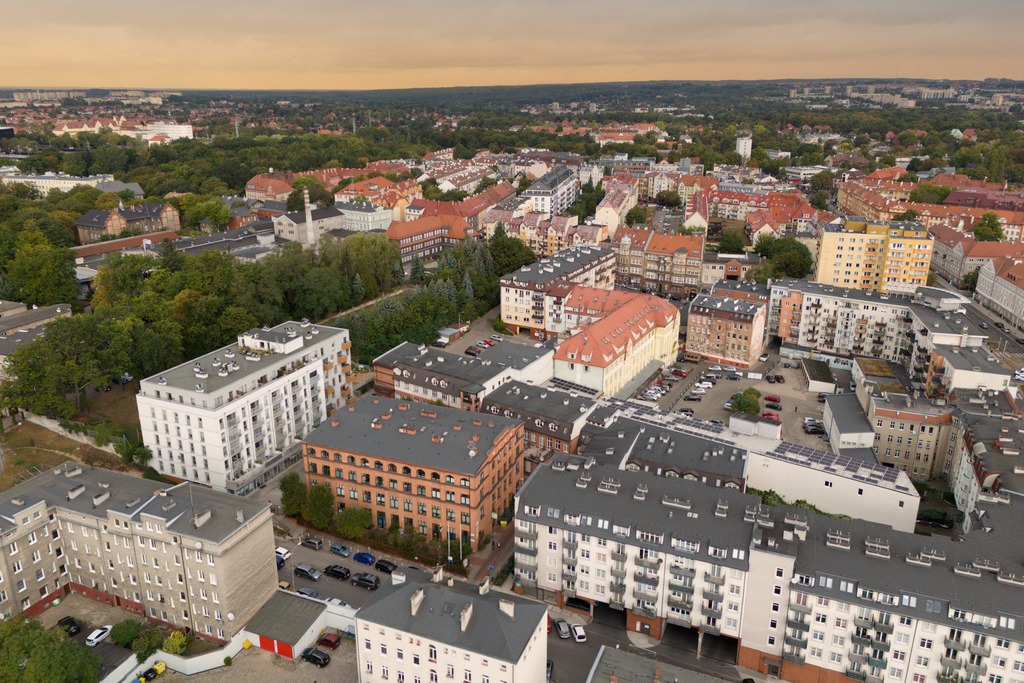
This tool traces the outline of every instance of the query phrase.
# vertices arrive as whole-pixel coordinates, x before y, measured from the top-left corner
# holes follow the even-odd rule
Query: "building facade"
[[[326,483],[334,492],[338,510],[353,506],[371,510],[375,524],[381,529],[396,525],[430,538],[457,540],[477,548],[481,540],[490,535],[497,520],[511,502],[523,479],[524,430],[521,421],[438,406],[421,406],[399,400],[375,397],[352,404],[333,415],[331,419],[303,439],[303,462],[309,484]]]
[[[621,285],[651,293],[681,298],[693,297],[699,291],[703,259],[704,235],[667,235],[651,231],[632,228],[621,228],[616,231],[611,247],[616,251],[617,261],[616,281]]]
[[[766,332],[768,306],[764,302],[716,295],[699,295],[690,303],[687,327],[686,352],[714,362],[722,362],[744,368],[748,368],[755,364],[765,348],[768,338]]]
[[[269,558],[274,545],[270,505],[185,483],[164,488],[149,480],[69,462],[9,489],[0,505],[0,530],[3,534],[3,551],[0,555],[0,613],[8,617],[21,611],[34,616],[65,595],[76,593],[119,607],[173,629],[191,628],[196,635],[224,642],[240,631],[277,588],[277,576]]]
[[[301,439],[351,398],[351,344],[347,330],[290,321],[272,328],[253,329],[239,335],[236,343],[169,369],[141,381],[137,401],[144,444],[154,453],[150,465],[163,474],[244,496],[298,459]]]
[[[894,221],[883,222],[852,218],[847,220],[845,226],[821,224],[819,236],[818,268],[814,278],[817,282],[859,289],[868,289],[880,292],[913,292],[917,287],[926,285],[933,251],[933,240],[924,225],[919,223]]]
[[[442,251],[453,248],[467,239],[475,237],[473,230],[463,218],[456,216],[429,216],[410,221],[398,221],[391,223],[386,232],[389,240],[399,248],[403,265],[408,266],[416,257],[425,262],[436,260]]]
[[[563,213],[574,203],[579,194],[579,183],[575,173],[569,167],[560,165],[554,167],[533,183],[522,193],[523,197],[528,198],[532,202],[534,211],[549,217]]]

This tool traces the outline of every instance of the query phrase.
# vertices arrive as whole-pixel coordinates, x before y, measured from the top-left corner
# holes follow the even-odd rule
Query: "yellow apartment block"
[[[913,292],[919,286],[926,285],[934,244],[926,227],[918,222],[892,221],[872,221],[861,218],[850,218],[844,226],[822,225],[819,236],[819,248],[815,281],[826,284],[883,292]]]

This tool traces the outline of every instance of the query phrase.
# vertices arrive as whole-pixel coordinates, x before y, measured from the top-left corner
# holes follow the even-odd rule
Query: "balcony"
[[[634,559],[635,564],[639,567],[656,570],[660,567],[661,563],[661,559],[655,560],[648,558],[638,556]]]
[[[891,644],[889,641],[884,641],[876,639],[871,639],[871,647],[876,650],[887,652],[890,650]]]
[[[846,676],[851,679],[862,682],[866,680],[866,676],[865,672],[861,671],[857,671],[850,669],[846,669]]]
[[[851,642],[856,645],[860,645],[864,647],[871,647],[871,639],[867,637],[863,636],[853,635],[851,638]]]
[[[613,551],[610,554],[612,560],[616,562],[625,562],[627,558],[625,554]]]
[[[965,663],[965,671],[970,674],[973,674],[980,677],[985,677],[987,674],[987,666],[984,664],[977,664]]]
[[[515,551],[517,554],[528,555],[526,556],[536,557],[538,552],[536,548],[531,548],[527,546],[517,544],[515,547]]]
[[[805,663],[805,659],[802,655],[795,653],[783,652],[783,660],[790,663],[802,665]]]
[[[787,619],[786,626],[793,629],[805,632],[809,631],[810,626],[809,623],[804,622],[791,619]]]
[[[992,650],[991,646],[985,645],[980,645],[973,643],[968,643],[968,649],[971,654],[987,657],[991,655]]]
[[[613,595],[617,595],[621,597],[625,593],[626,587],[624,583],[619,583],[615,581],[611,582],[609,587],[610,591]]]
[[[520,569],[535,570],[538,564],[536,558],[528,557],[516,557],[515,566]]]
[[[634,574],[634,580],[638,583],[650,586],[657,586],[659,583],[659,577],[656,575],[649,575],[638,572]]]
[[[609,600],[609,607],[613,609],[619,610],[621,611],[625,609],[624,601],[619,600]]]
[[[866,683],[882,683],[883,680],[882,677],[877,676],[867,675],[866,678]]]
[[[704,576],[706,582],[716,585],[720,586],[724,584],[725,580],[725,576],[717,576],[706,572]]]
[[[530,531],[520,528],[516,528],[515,533],[517,540],[520,539],[535,541],[538,539],[538,534],[534,531]]]
[[[568,553],[563,553],[563,563],[575,567],[578,563],[577,557]]]
[[[683,608],[687,608],[687,609],[692,607],[692,601],[686,599],[682,597],[674,596],[670,595],[667,600],[669,606],[672,607]]]
[[[633,590],[632,595],[634,599],[647,601],[648,602],[654,602],[657,598],[657,593],[646,591],[638,588]]]
[[[570,550],[574,551],[578,549],[578,542],[574,541],[564,540],[562,543],[563,549]]]
[[[966,646],[966,642],[962,640],[956,640],[946,637],[944,640],[944,644],[947,649],[952,649],[960,652],[964,651]]]
[[[678,577],[688,577],[692,578],[696,576],[696,572],[695,569],[688,568],[676,566],[670,567],[670,572],[674,575],[678,575]]]
[[[701,605],[701,613],[706,617],[717,619],[722,619],[722,610]]]
[[[807,649],[808,642],[806,639],[802,639],[794,636],[787,635],[784,639],[785,644],[792,647],[803,649]]]
[[[850,661],[864,666],[867,662],[867,655],[862,653],[858,653],[851,650],[848,654]]]
[[[667,615],[667,621],[670,623],[687,628],[691,627],[690,617],[677,613],[669,612]]]
[[[952,673],[939,673],[937,676],[937,680],[941,683],[958,683],[958,674],[950,672]]]
[[[723,592],[715,591],[709,588],[705,588],[702,593],[703,599],[712,600],[717,602],[721,602],[724,600],[724,596]]]
[[[567,581],[575,581],[577,577],[577,572],[573,569],[563,568],[562,575],[563,579]]]
[[[794,603],[790,603],[789,606],[790,609],[796,612],[804,614],[811,614],[813,610],[811,606]]]
[[[691,595],[694,593],[694,588],[693,586],[670,579],[668,583],[669,590],[685,593]]]
[[[885,669],[887,666],[886,659],[882,658],[876,658],[872,656],[868,656],[867,660],[869,666],[874,667],[880,669]]]
[[[700,630],[707,634],[716,636],[720,635],[720,628],[717,626],[708,624],[704,624],[704,625],[700,627]]]
[[[855,626],[858,627],[868,629],[872,628],[872,623],[869,619],[865,619],[860,617],[855,617],[853,621]]]
[[[944,667],[951,669],[959,669],[961,662],[956,659],[952,659],[944,656],[940,656],[940,664]]]

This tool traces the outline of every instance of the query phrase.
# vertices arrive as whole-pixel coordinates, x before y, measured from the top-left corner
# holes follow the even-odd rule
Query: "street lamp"
[[[291,552],[292,577],[291,588],[294,592],[296,583],[295,574],[295,568],[297,560],[295,553],[302,544],[301,539],[296,545]],[[301,538],[301,532],[300,534],[300,540]]]

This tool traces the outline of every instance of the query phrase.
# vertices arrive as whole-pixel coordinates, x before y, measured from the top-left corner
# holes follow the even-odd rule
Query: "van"
[[[303,546],[315,550],[319,551],[323,545],[323,541],[319,538],[312,537],[314,538],[308,538],[301,542]]]
[[[312,581],[318,581],[322,576],[322,572],[319,570],[308,564],[300,564],[294,567],[294,574],[299,577],[306,578]]]

